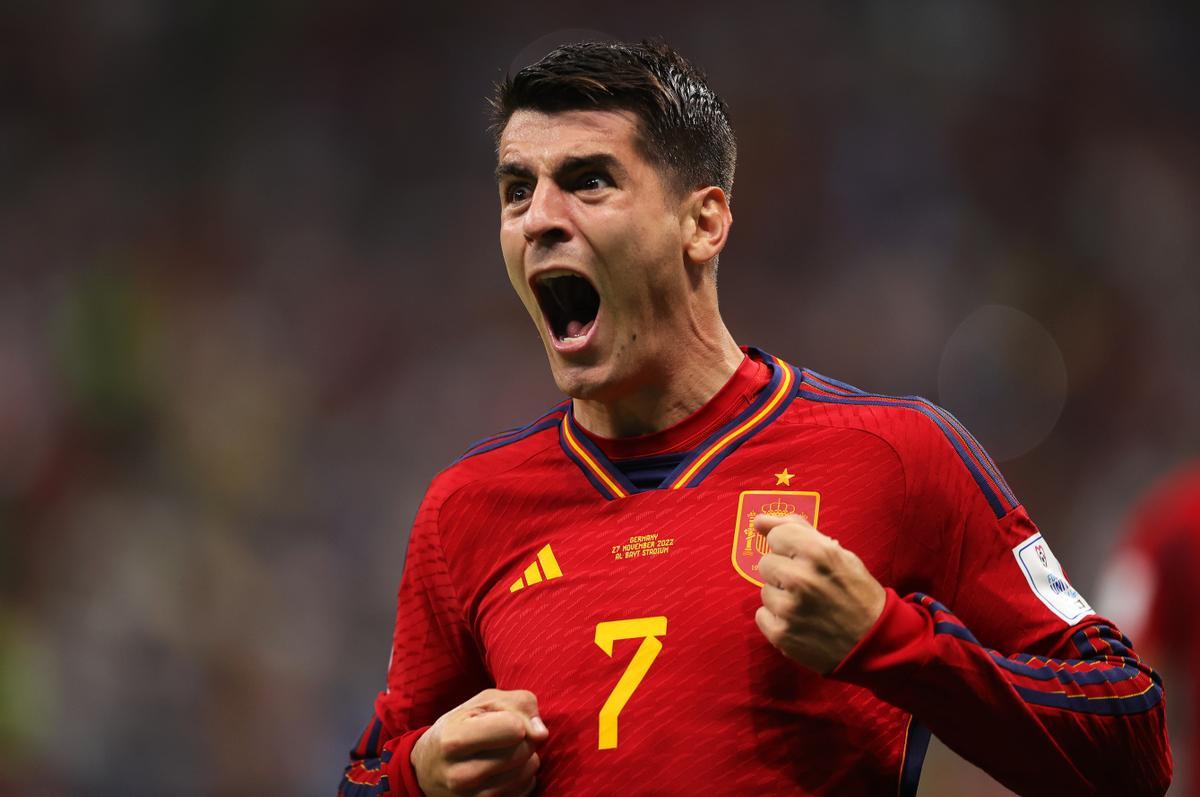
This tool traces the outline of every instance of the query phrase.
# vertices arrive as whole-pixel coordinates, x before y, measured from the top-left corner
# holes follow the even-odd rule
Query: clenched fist
[[[885,603],[885,591],[857,556],[795,515],[780,518],[761,515],[755,519],[755,530],[765,535],[771,551],[760,559],[759,576],[763,582],[762,603],[755,616],[758,627],[770,642],[793,660],[822,674],[830,673],[866,634],[881,613]]]
[[[429,797],[523,797],[533,791],[540,762],[536,748],[548,738],[548,730],[538,715],[537,700],[530,691],[487,689],[440,717],[417,741],[410,758],[423,792]]]

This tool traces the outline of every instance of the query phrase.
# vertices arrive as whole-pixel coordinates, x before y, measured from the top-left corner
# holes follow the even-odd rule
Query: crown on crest
[[[796,513],[796,506],[785,502],[780,499],[776,500],[762,507],[761,513],[770,516],[786,516]]]

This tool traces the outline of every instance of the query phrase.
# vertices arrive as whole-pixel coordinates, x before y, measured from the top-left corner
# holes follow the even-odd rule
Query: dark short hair
[[[702,72],[665,43],[645,40],[639,44],[588,42],[561,46],[497,85],[492,100],[492,131],[497,143],[512,114],[519,109],[552,112],[585,109],[633,111],[640,120],[639,146],[645,156],[665,171],[682,192],[714,184],[731,195],[736,161],[736,142],[726,103],[709,87]]]

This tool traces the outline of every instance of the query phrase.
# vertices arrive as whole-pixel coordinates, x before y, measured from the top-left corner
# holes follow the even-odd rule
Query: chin
[[[552,376],[559,390],[570,398],[584,400],[604,400],[614,392],[614,378],[611,369],[602,364],[589,364],[564,362],[555,355],[550,354]]]
[[[595,378],[592,374],[585,372],[592,369],[566,368],[560,367],[552,367],[552,374],[559,391],[570,398],[584,400],[593,400],[603,393],[604,382]]]

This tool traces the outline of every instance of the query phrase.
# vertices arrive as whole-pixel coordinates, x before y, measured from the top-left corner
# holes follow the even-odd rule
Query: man
[[[1021,793],[1162,794],[1171,776],[1160,683],[1117,630],[1089,610],[986,454],[949,414],[921,400],[875,396],[735,343],[717,309],[716,266],[729,232],[735,145],[725,106],[687,62],[664,45],[584,44],[558,49],[498,87],[495,100],[502,249],[510,280],[541,335],[556,383],[570,399],[528,425],[479,442],[432,482],[411,531],[387,684],[341,782],[342,795],[707,794],[913,794],[930,731],[1005,784]]]

